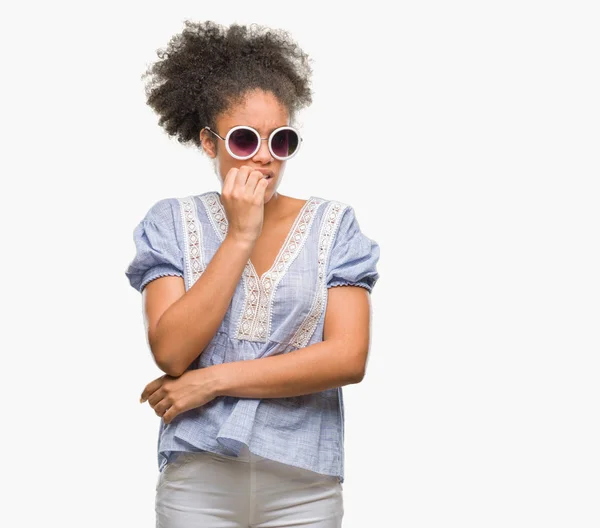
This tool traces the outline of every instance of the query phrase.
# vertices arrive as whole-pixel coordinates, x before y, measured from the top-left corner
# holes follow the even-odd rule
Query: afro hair
[[[158,60],[149,66],[141,79],[147,79],[145,86],[147,103],[159,116],[159,125],[171,136],[175,136],[180,143],[200,147],[200,131],[206,126],[216,129],[216,117],[242,100],[247,92],[257,89],[271,92],[287,109],[292,120],[296,111],[312,104],[310,59],[286,31],[273,29],[256,24],[247,26],[236,24],[225,27],[211,21],[197,22],[186,20],[182,32],[172,37],[166,48],[157,50]]]

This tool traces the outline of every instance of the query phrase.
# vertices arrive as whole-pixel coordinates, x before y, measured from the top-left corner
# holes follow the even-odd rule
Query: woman
[[[197,146],[212,159],[222,189],[188,197],[163,199],[154,204],[133,232],[137,253],[125,272],[132,286],[142,293],[148,341],[156,363],[166,374],[148,384],[141,395],[161,418],[158,446],[159,475],[156,490],[157,526],[254,527],[300,526],[326,528],[341,527],[343,512],[342,486],[344,475],[342,386],[363,379],[369,346],[370,293],[377,280],[378,244],[362,234],[352,206],[313,196],[304,201],[278,192],[287,160],[298,153],[302,139],[291,123],[298,109],[311,103],[309,59],[284,32],[234,25],[227,28],[208,22],[200,24],[187,22],[183,33],[174,37],[149,70],[148,103],[160,116],[160,124],[180,141]]]

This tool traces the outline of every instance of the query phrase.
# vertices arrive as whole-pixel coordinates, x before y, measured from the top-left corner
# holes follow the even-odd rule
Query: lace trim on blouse
[[[179,198],[181,219],[182,223],[184,240],[184,263],[186,270],[184,274],[186,282],[186,288],[188,291],[205,269],[206,265],[202,240],[202,227],[198,219],[195,201],[192,196],[191,197]]]
[[[299,327],[292,339],[291,344],[298,348],[306,347],[315,330],[326,305],[328,292],[326,286],[326,267],[334,238],[340,223],[341,214],[348,205],[335,201],[331,201],[324,215],[324,220],[321,225],[321,229],[319,234],[318,269],[318,283],[311,310]]]
[[[285,241],[271,268],[259,277],[249,258],[242,275],[245,291],[244,304],[237,327],[236,338],[254,341],[265,342],[270,334],[272,318],[274,294],[280,281],[299,253],[305,242],[317,209],[324,200],[316,197],[310,197],[303,206],[287,236]],[[207,211],[212,225],[222,241],[228,232],[228,223],[225,211],[217,193],[209,193],[200,197]]]

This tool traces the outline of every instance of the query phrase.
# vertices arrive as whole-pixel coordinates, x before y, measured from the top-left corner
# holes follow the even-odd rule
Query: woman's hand
[[[218,394],[216,387],[216,379],[210,367],[205,367],[184,372],[180,377],[173,377],[166,374],[147,384],[143,391],[140,400],[141,404],[147,400],[158,416],[162,417],[165,423],[170,423],[177,415],[188,410],[199,407],[213,400]]]
[[[224,179],[222,188],[221,197],[229,224],[228,236],[248,242],[255,242],[261,233],[264,219],[264,206],[265,196],[269,181],[263,173],[243,164],[239,169],[234,167],[230,169]]]

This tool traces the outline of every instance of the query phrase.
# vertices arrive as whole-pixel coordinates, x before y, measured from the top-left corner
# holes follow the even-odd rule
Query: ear
[[[203,128],[200,132],[200,140],[202,147],[204,151],[210,158],[214,159],[217,155],[216,150],[216,146],[215,142],[211,136],[210,138],[210,132]]]

